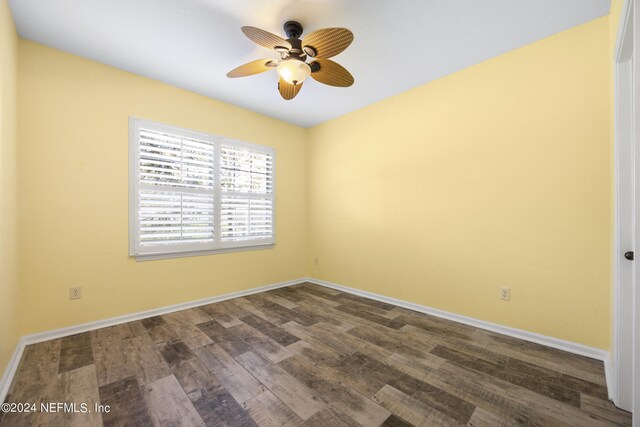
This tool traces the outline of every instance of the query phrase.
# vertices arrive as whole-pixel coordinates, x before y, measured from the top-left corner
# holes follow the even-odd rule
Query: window
[[[130,119],[130,254],[140,259],[153,259],[268,247],[274,244],[274,150],[268,147],[232,141],[225,138],[194,132],[143,120]]]

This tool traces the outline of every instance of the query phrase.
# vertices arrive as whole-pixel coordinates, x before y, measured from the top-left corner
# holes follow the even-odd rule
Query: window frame
[[[129,255],[139,261],[186,257],[225,253],[269,249],[275,247],[276,241],[276,153],[274,148],[262,145],[238,141],[228,138],[130,116],[129,121]],[[139,136],[141,128],[167,133],[183,137],[192,138],[210,142],[214,148],[214,188],[212,193],[214,202],[214,238],[211,247],[199,243],[181,246],[180,251],[173,248],[166,250],[144,250],[139,241],[139,219],[138,215],[139,201],[139,191],[146,189],[159,192],[171,192],[171,187],[159,185],[155,186],[140,183],[139,166],[140,153]],[[221,144],[254,150],[270,154],[272,158],[271,194],[256,193],[223,192],[220,183],[221,170],[220,153]],[[272,219],[272,237],[268,238],[231,242],[223,242],[221,238],[221,199],[223,194],[227,195],[245,197],[255,197],[271,199]],[[174,188],[174,192],[201,194],[207,194],[212,192],[192,190],[186,188]]]

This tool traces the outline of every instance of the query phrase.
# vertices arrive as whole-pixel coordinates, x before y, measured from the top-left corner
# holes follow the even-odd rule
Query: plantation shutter
[[[220,227],[222,243],[252,241],[273,241],[273,154],[237,145],[222,144],[220,148],[221,215]]]
[[[131,193],[133,210],[130,215],[131,231],[130,254],[139,257],[167,254],[194,253],[273,244],[274,240],[274,154],[271,148],[239,143],[146,121],[132,119]]]
[[[214,216],[215,150],[212,142],[204,140],[141,127],[139,131],[139,180],[138,199],[139,245],[142,252],[160,252],[206,249],[214,247]]]

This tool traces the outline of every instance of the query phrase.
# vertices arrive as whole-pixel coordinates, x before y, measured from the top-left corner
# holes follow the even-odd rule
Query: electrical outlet
[[[510,288],[505,287],[501,287],[500,290],[500,299],[503,300],[509,301],[510,299]]]
[[[80,287],[71,287],[70,290],[70,299],[73,300],[77,299],[81,299],[82,293],[82,288]]]

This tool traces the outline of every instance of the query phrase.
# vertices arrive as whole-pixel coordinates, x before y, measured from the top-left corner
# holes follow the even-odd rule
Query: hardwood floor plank
[[[232,427],[251,427],[258,426],[248,412],[244,410],[232,396],[223,388],[212,393],[204,395],[194,402],[194,406],[207,426],[217,427],[222,425]]]
[[[475,406],[435,386],[403,372],[393,367],[362,354],[355,353],[345,363],[349,372],[357,369],[358,374],[375,379],[380,383],[389,385],[413,398],[422,402],[462,424],[466,423],[475,409]]]
[[[176,378],[189,398],[204,422],[208,426],[255,426],[254,422],[249,415],[229,392],[225,388],[213,372],[209,370],[202,360],[195,358],[181,361],[174,365],[172,369]]]
[[[321,399],[333,408],[338,410],[351,418],[361,425],[365,426],[372,425],[380,425],[391,413],[349,387],[337,383],[321,369],[309,361],[299,356],[295,356],[278,363],[280,367],[319,395]]]
[[[348,331],[347,333],[369,342],[379,347],[408,356],[421,357],[429,353],[434,349],[435,345],[426,339],[417,338],[409,334],[404,333],[400,330],[395,330],[387,331],[380,328],[369,326],[358,326]]]
[[[313,331],[300,325],[295,322],[290,322],[281,326],[288,332],[312,344],[327,347],[338,354],[352,354],[355,350],[347,345],[344,341],[340,340],[340,334],[327,334],[324,330],[315,328]],[[357,338],[353,337],[351,339],[355,340]]]
[[[126,363],[133,371],[141,386],[151,383],[171,375],[172,373],[169,367],[154,345],[149,336],[135,336],[125,340],[123,349],[126,357]]]
[[[294,321],[304,326],[309,326],[319,321],[314,318],[304,315],[293,310],[289,310],[278,304],[270,301],[261,294],[255,294],[245,297],[245,299],[251,302],[255,306],[259,308],[261,312],[267,315],[275,316],[281,319],[278,323],[279,324],[285,323],[290,321]]]
[[[394,329],[399,329],[405,325],[400,319],[403,316],[400,316],[394,319],[389,319],[385,317],[380,316],[359,310],[349,305],[336,306],[336,310],[339,310],[349,314],[389,328]]]
[[[506,357],[513,358],[544,368],[560,373],[568,375],[601,385],[606,386],[606,379],[604,375],[604,367],[602,362],[586,358],[578,363],[574,363],[573,359],[568,359],[566,357],[556,357],[555,353],[557,350],[536,344],[532,343],[524,345],[524,347],[504,343],[488,337],[499,335],[489,331],[478,330],[473,333],[474,346],[481,346],[490,350],[494,353],[498,353]],[[450,338],[449,343],[454,342]]]
[[[99,386],[112,383],[119,380],[135,375],[133,367],[129,365],[124,349],[126,340],[132,338],[134,334],[129,324],[123,324],[97,330],[91,332],[94,361]]]
[[[580,406],[580,395],[579,391],[567,388],[563,382],[559,384],[553,381],[554,377],[529,376],[522,366],[511,367],[511,361],[504,366],[500,366],[456,351],[443,346],[438,346],[431,352],[460,366],[482,372],[536,392],[540,394],[576,407]]]
[[[507,365],[508,371],[515,371],[522,376],[538,378],[540,383],[550,386],[556,386],[572,390],[604,400],[608,399],[608,392],[606,386],[597,384],[578,378],[565,374],[558,373],[551,370],[512,358]]]
[[[444,426],[442,427],[460,425],[456,420],[417,400],[400,391],[389,385],[386,385],[374,395],[373,399],[381,405],[397,415],[406,421],[415,425]]]
[[[632,426],[632,418],[631,413],[618,409],[613,403],[607,399],[601,399],[585,394],[581,394],[581,409],[586,412],[603,420],[605,420],[620,426]]]
[[[269,294],[278,296],[284,298],[293,302],[297,304],[297,303],[306,299],[305,295],[298,292],[292,287],[285,287],[283,288],[279,288],[268,292]]]
[[[347,416],[332,408],[323,408],[307,420],[304,425],[310,427],[359,427],[360,425]]]
[[[188,347],[192,349],[204,346],[212,343],[212,340],[195,325],[206,322],[212,319],[204,313],[196,309],[192,309],[168,314],[163,316],[165,320],[178,334],[181,341],[185,343]]]
[[[257,424],[263,427],[298,427],[304,424],[303,420],[299,417],[285,404],[268,390],[255,397],[247,401],[245,405],[247,411]]]
[[[395,321],[416,327],[425,331],[432,335],[458,339],[464,342],[471,343],[475,342],[474,337],[475,329],[469,326],[437,318],[424,314],[412,312],[404,310],[405,313],[394,318]],[[484,340],[477,340],[484,343]]]
[[[518,351],[516,358],[523,360],[521,356],[526,355],[549,361],[572,366],[582,372],[596,375],[599,379],[604,379],[604,367],[602,362],[597,360],[577,355],[535,343],[499,334],[489,331],[478,329],[473,331],[474,337],[482,337],[485,341],[487,346],[491,346],[497,350],[508,349]]]
[[[321,291],[317,292],[312,289],[312,291],[308,292],[299,287],[298,285],[279,290],[277,291],[283,292],[287,292],[287,296],[288,296],[295,300],[296,298],[298,303],[306,301],[313,301],[320,304],[331,306],[336,306],[341,305],[341,303],[333,300],[333,296],[325,294]]]
[[[237,357],[238,362],[276,396],[288,406],[302,419],[306,420],[325,406],[317,395],[303,384],[291,376],[279,367],[271,363],[256,353],[252,352],[247,352]]]
[[[183,362],[196,358],[196,355],[190,350],[188,346],[182,342],[176,342],[175,344],[165,343],[157,345],[158,350],[168,365],[172,370],[177,365]]]
[[[170,375],[145,385],[143,389],[143,396],[154,424],[160,426],[179,426],[192,427],[205,426],[204,422],[178,382],[174,376]]]
[[[199,358],[224,386],[227,391],[235,398],[238,403],[243,404],[248,400],[264,392],[265,386],[258,381],[233,358],[220,347],[214,344],[194,350]]]
[[[343,303],[332,300],[334,299],[329,299],[325,298],[293,288],[292,286],[288,288],[280,289],[279,292],[288,292],[282,295],[290,298],[298,303],[305,302],[313,302],[317,304],[335,307]]]
[[[62,338],[61,343],[60,358],[59,362],[58,373],[63,373],[89,365],[94,363],[92,346],[91,341],[91,334],[87,332]]]
[[[272,311],[265,309],[258,304],[246,298],[239,298],[232,301],[235,305],[245,312],[240,318],[253,314],[265,320],[277,325],[281,325],[290,321],[291,321],[290,316],[282,314],[280,311]]]
[[[347,331],[356,326],[359,322],[355,322],[353,317],[350,317],[344,313],[333,309],[333,307],[319,302],[306,300],[301,302],[292,310],[299,313],[315,319],[319,323],[326,323],[331,324],[335,328],[342,331]]]
[[[413,427],[414,425],[404,420],[395,414],[391,414],[383,424],[382,427]]]
[[[291,310],[297,307],[297,303],[291,300],[281,296],[272,292],[263,293],[264,298],[274,303],[278,304],[287,309]]]
[[[471,427],[514,427],[520,424],[514,424],[512,420],[502,418],[498,415],[480,408],[476,408],[467,425]]]
[[[172,372],[191,401],[195,402],[204,396],[215,393],[224,388],[221,382],[214,373],[210,371],[202,360],[198,358],[192,358],[172,365]]]
[[[422,379],[423,375],[437,369],[444,364],[447,360],[432,354],[425,355],[424,357],[412,357],[395,353],[385,360],[385,363],[418,379]]]
[[[53,393],[57,376],[57,371],[59,363],[59,357],[61,345],[60,339],[26,346],[20,363],[9,391],[12,402],[49,402]]]
[[[426,359],[415,359],[395,354],[386,361],[391,366],[420,380],[432,385],[476,407],[480,407],[496,415],[501,419],[509,420],[509,424],[523,426],[549,426],[558,425],[558,421],[543,415],[533,413],[529,408],[514,401],[492,393],[488,391],[481,386],[470,382],[466,383],[464,387],[458,388],[444,381],[438,370],[447,360],[432,355],[432,360]]]
[[[352,300],[341,296],[335,299],[342,303],[341,305],[348,306],[361,312],[365,312],[369,314],[377,316],[386,318],[392,320],[399,315],[395,311],[391,317],[390,314],[393,311],[389,309],[384,309],[370,303],[372,300],[364,304],[361,299]]]
[[[375,379],[359,375],[351,369],[348,363],[349,355],[341,355],[334,357],[329,353],[323,351],[314,345],[308,344],[302,347],[299,342],[292,345],[300,347],[298,356],[305,359],[316,366],[323,372],[322,377],[329,379],[336,384],[347,386],[366,397],[371,397],[374,390],[381,388],[383,384]]]
[[[397,307],[394,305],[379,301],[347,293],[339,292],[339,293],[335,295],[334,300],[339,301],[346,305],[353,303],[363,304],[371,307],[386,311],[389,311]]]
[[[102,413],[103,424],[105,427],[144,426],[152,425],[151,417],[146,403],[144,399],[139,385],[135,377],[128,377],[99,387],[100,404],[109,406],[109,412]]]
[[[207,315],[211,320],[215,320],[219,323],[226,328],[237,325],[242,323],[236,315],[226,306],[221,303],[215,303],[199,307],[200,310]],[[195,324],[201,323],[205,323],[203,322],[198,322]]]
[[[27,346],[7,396],[8,402],[99,401],[112,407],[110,412],[83,417],[72,413],[0,414],[0,426],[43,425],[122,425],[301,426],[399,426],[418,425],[525,426],[530,427],[631,425],[631,416],[608,402],[603,363],[587,358],[335,290],[307,283],[230,300]]]
[[[475,383],[483,389],[496,395],[509,399],[513,399],[528,407],[533,411],[554,418],[557,422],[575,426],[584,426],[588,425],[603,426],[607,424],[596,419],[591,415],[581,411],[577,408],[559,401],[487,374],[464,368],[447,362],[438,369],[437,374],[447,382],[460,388],[469,388],[468,382]]]
[[[356,351],[374,358],[380,361],[384,361],[393,354],[392,350],[377,345],[369,341],[360,338],[347,332],[336,331],[332,329],[330,325],[320,323],[312,326],[309,330],[312,334],[328,343],[331,342],[340,343],[345,350],[342,352],[352,354]]]
[[[236,299],[227,300],[220,303],[216,303],[216,305],[220,304],[219,305],[226,310],[236,318],[238,319],[247,316],[253,313],[243,308],[243,304],[244,305],[248,303],[242,298],[234,298]]]
[[[283,346],[287,346],[301,339],[289,333],[281,328],[254,315],[250,315],[241,319],[241,321],[261,332]]]
[[[91,364],[58,374],[52,401],[76,404],[75,410],[80,412],[64,411],[52,414],[52,420],[51,424],[55,426],[76,427],[90,427],[103,426],[102,414],[95,411],[96,403],[100,402],[95,366]],[[87,407],[81,407],[83,403]]]
[[[168,324],[162,316],[157,316],[141,320],[142,325],[146,328],[148,335],[154,343],[158,344],[165,343],[173,343],[181,341],[181,337],[172,326]]]
[[[20,363],[7,397],[6,401],[12,403],[35,403],[38,410],[40,404],[53,402],[61,344],[60,340],[53,340],[47,342],[39,343],[26,346]],[[39,412],[12,412],[4,413],[2,417],[2,426],[24,426],[45,424],[48,418],[47,414]]]
[[[161,317],[163,316],[155,316],[147,318],[141,320],[142,325],[148,330],[157,327],[166,325],[166,321]]]
[[[316,342],[312,344],[304,340],[300,340],[286,347],[296,354],[314,363],[334,366],[344,355],[327,346],[320,342]]]
[[[230,331],[215,320],[211,320],[211,321],[196,325],[212,340],[212,342],[221,347],[232,356],[237,356],[247,351],[251,350],[251,346]]]
[[[193,325],[201,323],[208,321],[213,319],[209,315],[198,308],[193,308],[189,309],[183,310],[169,313],[162,316],[168,323],[172,323],[168,320],[176,320],[180,324],[193,324]]]
[[[274,363],[276,363],[289,357],[293,356],[293,352],[288,349],[257,330],[244,323],[227,329],[252,347],[252,349],[269,359]]]

